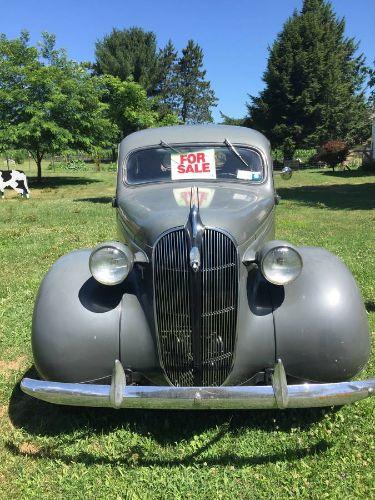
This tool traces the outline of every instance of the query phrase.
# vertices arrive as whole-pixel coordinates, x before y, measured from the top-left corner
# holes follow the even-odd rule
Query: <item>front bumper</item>
[[[116,360],[114,367],[111,385],[50,382],[26,378],[21,381],[21,390],[31,396],[51,403],[78,406],[126,408],[165,409],[260,409],[321,407],[347,404],[375,395],[375,379],[335,383],[287,385],[285,372],[281,359],[276,363],[272,379],[272,386],[185,387],[155,386],[125,386],[125,375],[120,361]]]

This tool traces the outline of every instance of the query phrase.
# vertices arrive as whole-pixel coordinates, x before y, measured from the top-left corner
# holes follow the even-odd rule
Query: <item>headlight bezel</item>
[[[287,285],[295,281],[300,275],[302,271],[303,267],[303,260],[301,254],[295,246],[285,241],[274,240],[269,242],[262,248],[257,257],[258,263],[259,268],[264,278],[269,282],[275,285],[282,286]],[[299,262],[298,272],[289,279],[277,280],[273,277],[269,273],[265,267],[266,259],[271,253],[282,248],[292,252]]]
[[[133,253],[128,246],[120,242],[116,241],[107,241],[109,242],[104,242],[96,246],[92,251],[89,258],[89,266],[90,272],[94,279],[99,283],[103,285],[110,286],[115,286],[121,284],[128,276],[131,272],[134,264],[134,257]],[[126,272],[119,276],[119,278],[115,280],[103,279],[95,268],[95,264],[94,257],[98,255],[98,251],[99,252],[108,249],[112,249],[123,254],[123,255],[127,260],[128,263]]]

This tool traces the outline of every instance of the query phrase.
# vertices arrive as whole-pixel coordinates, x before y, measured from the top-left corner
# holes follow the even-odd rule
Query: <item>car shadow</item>
[[[326,452],[332,446],[325,440],[321,440],[315,444],[297,449],[288,449],[283,452],[278,452],[267,454],[249,456],[245,457],[230,453],[216,457],[199,457],[207,451],[227,433],[224,428],[211,439],[203,446],[182,458],[171,459],[160,457],[151,458],[143,457],[143,450],[141,446],[137,445],[127,448],[127,456],[112,458],[105,456],[98,456],[84,451],[74,455],[74,463],[81,463],[86,466],[97,465],[101,465],[120,466],[118,465],[145,467],[164,467],[200,465],[209,466],[224,466],[228,465],[240,467],[243,466],[253,466],[279,462],[282,461],[289,462],[307,457],[312,456]],[[54,449],[47,446],[31,453],[27,451],[23,451],[14,443],[10,441],[5,441],[5,448],[15,456],[30,456],[35,459],[45,459],[56,460],[64,463],[68,465],[72,465],[72,456],[52,450]]]
[[[62,176],[46,176],[40,180],[35,177],[28,177],[28,182],[31,189],[37,189],[56,188],[64,186],[69,186],[86,185],[94,183],[100,182],[100,179],[95,179],[84,177]]]
[[[289,200],[299,202],[310,206],[323,208],[336,209],[367,210],[375,208],[375,183],[365,183],[361,184],[343,184],[303,186],[284,188],[278,188],[277,192],[281,197],[282,200]]]
[[[22,393],[17,385],[13,392],[9,408],[9,415],[13,425],[35,436],[57,436],[66,435],[65,444],[74,443],[77,438],[77,430],[82,438],[97,434],[107,434],[123,427],[139,435],[151,437],[162,445],[172,445],[188,439],[210,429],[217,429],[215,435],[193,452],[182,458],[164,458],[160,456],[150,458],[144,455],[143,446],[135,445],[128,449],[126,455],[119,458],[114,458],[83,452],[74,455],[74,461],[89,465],[103,464],[112,465],[163,466],[167,467],[193,464],[218,465],[232,465],[236,466],[255,465],[294,460],[322,453],[329,449],[330,444],[323,440],[308,447],[292,448],[279,452],[243,457],[230,452],[213,458],[200,456],[229,433],[234,439],[249,429],[259,429],[268,432],[288,431],[293,428],[305,429],[324,418],[328,410],[322,409],[272,411],[206,411],[120,410],[56,406],[32,398]],[[72,457],[61,452],[58,446],[48,445],[41,447],[31,453],[26,449],[21,448],[11,441],[7,441],[5,445],[8,451],[18,456],[28,455],[35,459],[49,459],[61,461],[71,465]],[[32,369],[25,375],[36,377],[36,370]],[[138,457],[137,462],[133,464],[134,456]]]
[[[237,411],[200,411],[141,410],[131,409],[115,410],[107,408],[92,408],[61,406],[46,403],[26,395],[21,391],[18,383],[14,388],[9,405],[9,416],[13,426],[24,431],[33,436],[64,437],[64,444],[74,443],[78,436],[85,439],[94,435],[106,435],[124,427],[136,435],[150,437],[163,446],[176,445],[208,430],[217,431],[213,437],[196,451],[183,458],[168,459],[160,456],[151,459],[147,457],[142,458],[142,446],[136,445],[119,461],[128,464],[131,456],[136,453],[140,457],[137,464],[144,466],[157,465],[161,466],[186,465],[200,462],[199,456],[228,434],[234,439],[250,429],[261,430],[269,433],[282,431],[287,432],[293,429],[303,430],[322,420],[327,413],[332,413],[332,409],[318,408],[276,411],[269,410]],[[322,441],[305,448],[292,449],[267,455],[243,457],[230,453],[214,458],[202,458],[202,462],[209,464],[255,465],[264,463],[302,458],[308,455],[325,452],[329,445]],[[34,458],[44,458],[57,459],[71,464],[71,457],[63,455],[58,448],[48,444],[32,453]],[[118,464],[119,460],[83,452],[75,456],[74,460],[87,464],[106,463]],[[26,455],[28,451],[23,450],[9,440],[6,445],[9,451],[18,455]],[[24,376],[33,378],[38,378],[35,368],[31,368]]]

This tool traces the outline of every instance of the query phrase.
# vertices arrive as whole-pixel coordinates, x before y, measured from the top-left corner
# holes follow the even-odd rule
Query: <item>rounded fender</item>
[[[32,336],[32,345],[36,368],[43,378],[51,380],[69,382],[79,382],[95,380],[111,375],[114,360],[119,358],[119,337],[121,300],[124,293],[124,284],[113,287],[101,285],[92,278],[88,265],[91,249],[85,249],[72,252],[58,259],[52,266],[41,284],[34,308]]]
[[[281,359],[288,375],[302,379],[320,382],[331,382],[347,380],[359,372],[368,361],[370,350],[370,342],[367,316],[361,296],[354,278],[342,261],[329,252],[321,248],[309,247],[299,247],[303,262],[303,269],[299,277],[292,283],[283,287],[272,286],[272,294],[274,305],[274,313],[276,348],[276,357]]]

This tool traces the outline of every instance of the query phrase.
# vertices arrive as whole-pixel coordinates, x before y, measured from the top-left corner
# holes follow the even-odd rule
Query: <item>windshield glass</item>
[[[262,182],[264,175],[263,163],[259,154],[254,150],[243,147],[235,146],[235,151],[226,145],[220,146],[172,146],[164,142],[163,146],[135,151],[129,157],[124,169],[124,179],[129,184],[135,184],[166,181],[193,180],[213,180],[220,179],[239,182]]]

